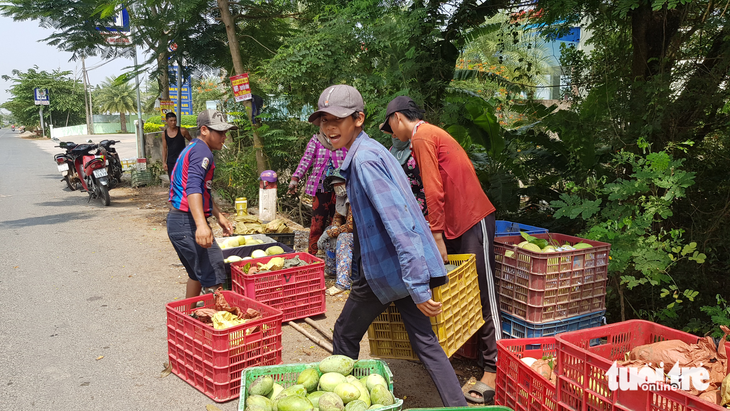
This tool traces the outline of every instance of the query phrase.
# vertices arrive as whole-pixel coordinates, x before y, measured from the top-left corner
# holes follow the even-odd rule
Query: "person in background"
[[[198,296],[203,291],[212,293],[225,282],[226,278],[222,251],[215,240],[207,219],[211,215],[215,217],[225,236],[231,235],[233,231],[232,225],[222,213],[211,196],[212,183],[215,167],[212,150],[220,150],[226,138],[226,131],[237,129],[237,126],[225,122],[221,113],[216,110],[205,110],[198,115],[199,138],[194,139],[182,152],[173,168],[169,196],[172,207],[167,216],[167,232],[170,240],[189,276],[186,289],[186,298]]]
[[[426,205],[426,198],[421,175],[412,152],[410,141],[402,141],[392,136],[392,145],[389,151],[396,159],[402,167],[411,185],[411,189],[418,202],[424,216],[428,221],[428,209]],[[381,124],[379,129],[383,130],[383,124]],[[393,135],[389,131],[385,134]]]
[[[442,129],[423,121],[423,111],[408,96],[398,96],[388,104],[385,121],[381,127],[382,131],[390,133],[402,142],[410,142],[413,156],[421,173],[425,194],[431,233],[438,247],[441,258],[446,262],[448,253],[463,254],[475,254],[484,323],[477,335],[481,354],[478,359],[483,371],[480,381],[465,390],[466,400],[477,403],[491,403],[495,395],[497,342],[502,335],[496,287],[497,280],[494,275],[493,269],[495,262],[493,243],[495,231],[495,208],[484,192],[468,155],[455,139]]]
[[[312,171],[306,183],[305,194],[313,196],[312,217],[309,236],[308,253],[312,255],[317,255],[319,249],[317,243],[326,227],[330,225],[335,209],[335,202],[334,193],[324,190],[323,183],[324,179],[332,170],[339,168],[346,155],[346,149],[342,148],[331,151],[326,145],[326,140],[322,143],[315,133],[308,143],[298,166],[292,176],[288,191],[289,194],[296,194],[298,182],[312,165]]]
[[[164,131],[162,142],[162,151],[163,167],[172,181],[171,175],[176,162],[180,154],[186,146],[186,143],[192,140],[190,133],[186,128],[177,126],[177,118],[175,113],[170,112],[166,114],[166,128]]]
[[[352,250],[353,244],[353,220],[345,185],[346,181],[336,169],[333,174],[325,178],[324,185],[325,189],[334,192],[336,197],[335,214],[332,226],[327,227],[318,242],[318,248],[326,251],[325,262],[325,270],[336,274],[336,283],[326,291],[330,295],[336,295],[350,289],[351,281]]]
[[[413,350],[425,366],[438,390],[445,407],[467,406],[454,370],[432,329],[430,318],[442,312],[442,304],[433,300],[432,288],[445,284],[448,278],[433,237],[410,189],[410,185],[399,164],[386,148],[362,131],[365,119],[363,98],[356,89],[347,85],[334,85],[324,90],[319,99],[318,110],[309,117],[310,122],[320,127],[320,131],[335,149],[346,147],[349,151],[340,168],[340,173],[346,181],[346,190],[351,204],[354,228],[352,284],[350,294],[334,327],[333,340],[333,353],[358,359],[361,339],[373,320],[394,302],[402,318]]]

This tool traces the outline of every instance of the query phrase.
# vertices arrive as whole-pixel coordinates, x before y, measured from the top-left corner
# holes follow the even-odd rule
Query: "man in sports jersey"
[[[232,235],[233,227],[214,202],[211,193],[212,182],[215,166],[212,150],[220,150],[226,138],[226,131],[237,129],[237,126],[225,122],[221,113],[216,110],[205,110],[198,115],[197,122],[200,136],[193,140],[180,154],[174,166],[171,177],[169,201],[172,206],[167,218],[167,229],[169,238],[189,276],[186,291],[186,298],[198,296],[202,292],[212,292],[225,281],[226,277],[221,249],[215,241],[206,217],[214,216],[222,229],[225,236]]]
[[[185,147],[187,142],[191,141],[192,138],[189,132],[186,128],[177,126],[177,118],[175,113],[170,112],[166,114],[166,123],[167,127],[163,133],[162,144],[162,149],[163,167],[172,181],[171,174],[178,157]]]

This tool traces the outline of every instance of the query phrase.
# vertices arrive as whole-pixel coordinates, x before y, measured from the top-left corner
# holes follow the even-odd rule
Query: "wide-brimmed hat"
[[[205,126],[210,129],[216,131],[225,132],[231,130],[237,130],[238,128],[236,125],[228,123],[224,121],[223,115],[220,111],[212,109],[208,109],[203,111],[198,115],[197,120],[197,124],[198,128]]]
[[[343,118],[351,115],[356,112],[364,112],[364,102],[362,96],[358,90],[351,86],[342,84],[330,86],[321,93],[318,103],[318,110],[308,117],[308,121],[319,126],[320,117],[326,113],[331,114],[339,118]]]

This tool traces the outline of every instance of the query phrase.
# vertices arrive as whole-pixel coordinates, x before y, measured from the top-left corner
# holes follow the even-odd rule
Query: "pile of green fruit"
[[[395,404],[395,398],[389,390],[387,381],[380,374],[370,374],[359,379],[351,374],[354,368],[354,361],[348,357],[340,355],[333,355],[320,362],[318,368],[307,368],[299,374],[295,385],[285,388],[275,382],[271,376],[260,376],[248,388],[248,396],[245,401],[247,411],[357,411],[374,410]]]
[[[581,249],[592,248],[592,245],[582,242],[571,245],[568,243],[561,245],[556,242],[551,243],[547,240],[534,237],[522,231],[521,236],[526,240],[516,245],[518,247],[530,251],[538,253],[552,253],[564,251],[580,250]],[[511,250],[507,250],[505,253],[505,257],[514,258],[515,253]]]
[[[285,252],[282,247],[278,246],[272,246],[264,250],[254,250],[249,257],[242,257],[234,255],[229,256],[228,258],[224,259],[224,263],[229,263],[241,261],[251,259],[261,258],[275,255],[284,254]],[[261,241],[260,239],[256,241]]]

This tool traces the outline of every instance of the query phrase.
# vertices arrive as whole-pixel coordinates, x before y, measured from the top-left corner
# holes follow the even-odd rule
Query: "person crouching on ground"
[[[423,121],[423,112],[410,97],[400,96],[392,100],[387,107],[385,122],[381,126],[381,130],[392,135],[402,142],[410,141],[413,155],[420,171],[426,198],[430,229],[438,247],[441,258],[447,262],[447,253],[462,254],[475,254],[483,317],[485,322],[477,333],[480,350],[479,363],[483,369],[481,380],[466,389],[465,398],[475,403],[492,403],[495,393],[497,342],[501,335],[501,327],[496,282],[493,270],[495,263],[493,243],[495,232],[495,208],[483,191],[473,166],[466,152],[453,137],[440,128]]]
[[[221,113],[216,110],[205,110],[198,115],[197,122],[199,130],[199,137],[193,140],[181,153],[174,167],[171,178],[169,201],[172,206],[167,218],[167,229],[169,238],[189,276],[186,291],[186,298],[197,297],[203,289],[206,293],[213,292],[226,281],[222,251],[216,242],[206,217],[213,215],[222,229],[225,237],[233,233],[233,226],[222,213],[211,197],[212,182],[215,166],[212,150],[220,150],[226,138],[226,131],[237,129],[237,126],[225,122]]]
[[[324,90],[319,99],[317,111],[309,117],[309,121],[318,126],[335,149],[345,147],[349,150],[339,170],[346,181],[346,189],[351,206],[354,224],[354,234],[352,284],[350,294],[334,327],[333,353],[358,359],[360,342],[372,321],[392,303],[398,308],[408,333],[412,348],[430,374],[445,407],[467,406],[454,370],[433,331],[429,317],[437,316],[442,310],[441,303],[433,301],[431,288],[445,284],[448,280],[439,252],[401,166],[386,148],[361,130],[365,119],[363,98],[355,88],[345,85],[335,85]]]
[[[325,190],[335,192],[335,215],[332,226],[327,227],[318,242],[318,248],[326,251],[325,265],[330,267],[329,270],[336,273],[336,283],[326,291],[330,295],[336,295],[350,289],[351,283],[352,250],[353,242],[353,220],[345,185],[346,181],[336,169],[332,174],[326,177],[324,183]]]

